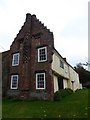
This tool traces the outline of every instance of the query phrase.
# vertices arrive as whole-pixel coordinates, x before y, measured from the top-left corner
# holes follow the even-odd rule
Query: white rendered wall
[[[56,72],[60,75],[68,79],[69,77],[68,65],[67,64],[55,51],[53,55],[52,69],[52,70]],[[60,58],[64,63],[64,69],[60,67]]]
[[[58,77],[54,75],[53,74],[54,86],[54,94],[57,90],[58,92],[59,87],[58,89]]]

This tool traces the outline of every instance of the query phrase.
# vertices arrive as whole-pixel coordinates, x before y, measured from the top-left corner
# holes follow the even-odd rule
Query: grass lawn
[[[82,89],[84,90],[80,90],[64,98],[60,101],[31,101],[27,100],[29,101],[24,100],[24,101],[8,99],[4,99],[3,102],[2,107],[2,111],[3,115],[2,113],[3,118],[88,118],[88,92],[90,92],[90,89]]]

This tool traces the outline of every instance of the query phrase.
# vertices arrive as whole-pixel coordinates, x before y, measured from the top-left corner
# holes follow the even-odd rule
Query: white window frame
[[[36,73],[36,89],[41,89],[41,90],[45,89],[46,84],[45,83],[45,73],[40,73]],[[43,74],[44,76],[44,87],[42,88],[38,88],[38,75],[42,75]]]
[[[38,48],[38,62],[43,62],[47,61],[47,47],[40,47],[42,48]],[[45,49],[45,53],[46,59],[44,60],[40,60],[40,50],[43,50],[41,49]]]
[[[10,88],[13,89],[18,89],[18,75],[11,75],[11,84]],[[13,77],[17,77],[17,82],[16,87],[13,87],[12,82],[13,84]]]
[[[12,65],[12,66],[16,66],[19,65],[20,53],[15,53],[14,55],[13,53]],[[13,63],[15,62],[15,56],[18,55],[18,59],[17,64]]]

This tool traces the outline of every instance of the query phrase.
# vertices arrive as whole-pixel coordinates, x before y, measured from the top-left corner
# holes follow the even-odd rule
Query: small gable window
[[[60,62],[60,67],[64,69],[64,63],[61,59]]]
[[[47,47],[40,47],[42,48],[38,48],[38,62],[42,62],[47,61]]]
[[[19,53],[15,53],[14,55],[13,53],[12,65],[12,66],[16,66],[19,65],[19,60],[20,54]]]
[[[11,89],[17,89],[18,87],[18,75],[12,75],[11,78]]]

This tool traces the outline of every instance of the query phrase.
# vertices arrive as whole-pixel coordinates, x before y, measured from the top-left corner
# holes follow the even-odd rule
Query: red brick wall
[[[43,94],[42,95],[42,100],[45,93],[46,97],[46,99],[52,99],[53,97],[53,82],[51,66],[52,58],[52,50],[54,46],[53,33],[49,30],[37,19],[35,15],[26,14],[26,20],[24,24],[14,40],[10,48],[10,55],[9,66],[10,70],[9,81],[8,95],[13,95],[14,90],[10,90],[10,78],[12,74],[19,74],[19,87],[17,91],[20,91],[18,92],[16,94],[17,97],[17,94],[22,97],[34,97],[35,94],[37,97],[38,92],[38,90],[36,90],[36,72],[39,71],[45,71],[46,75],[46,89],[44,90],[39,90],[39,94]],[[47,46],[47,61],[45,62],[39,63],[38,60],[38,48],[42,46]],[[19,66],[12,67],[12,56],[14,52],[19,52],[20,54],[20,62]],[[25,54],[25,50],[27,51],[26,56]]]

